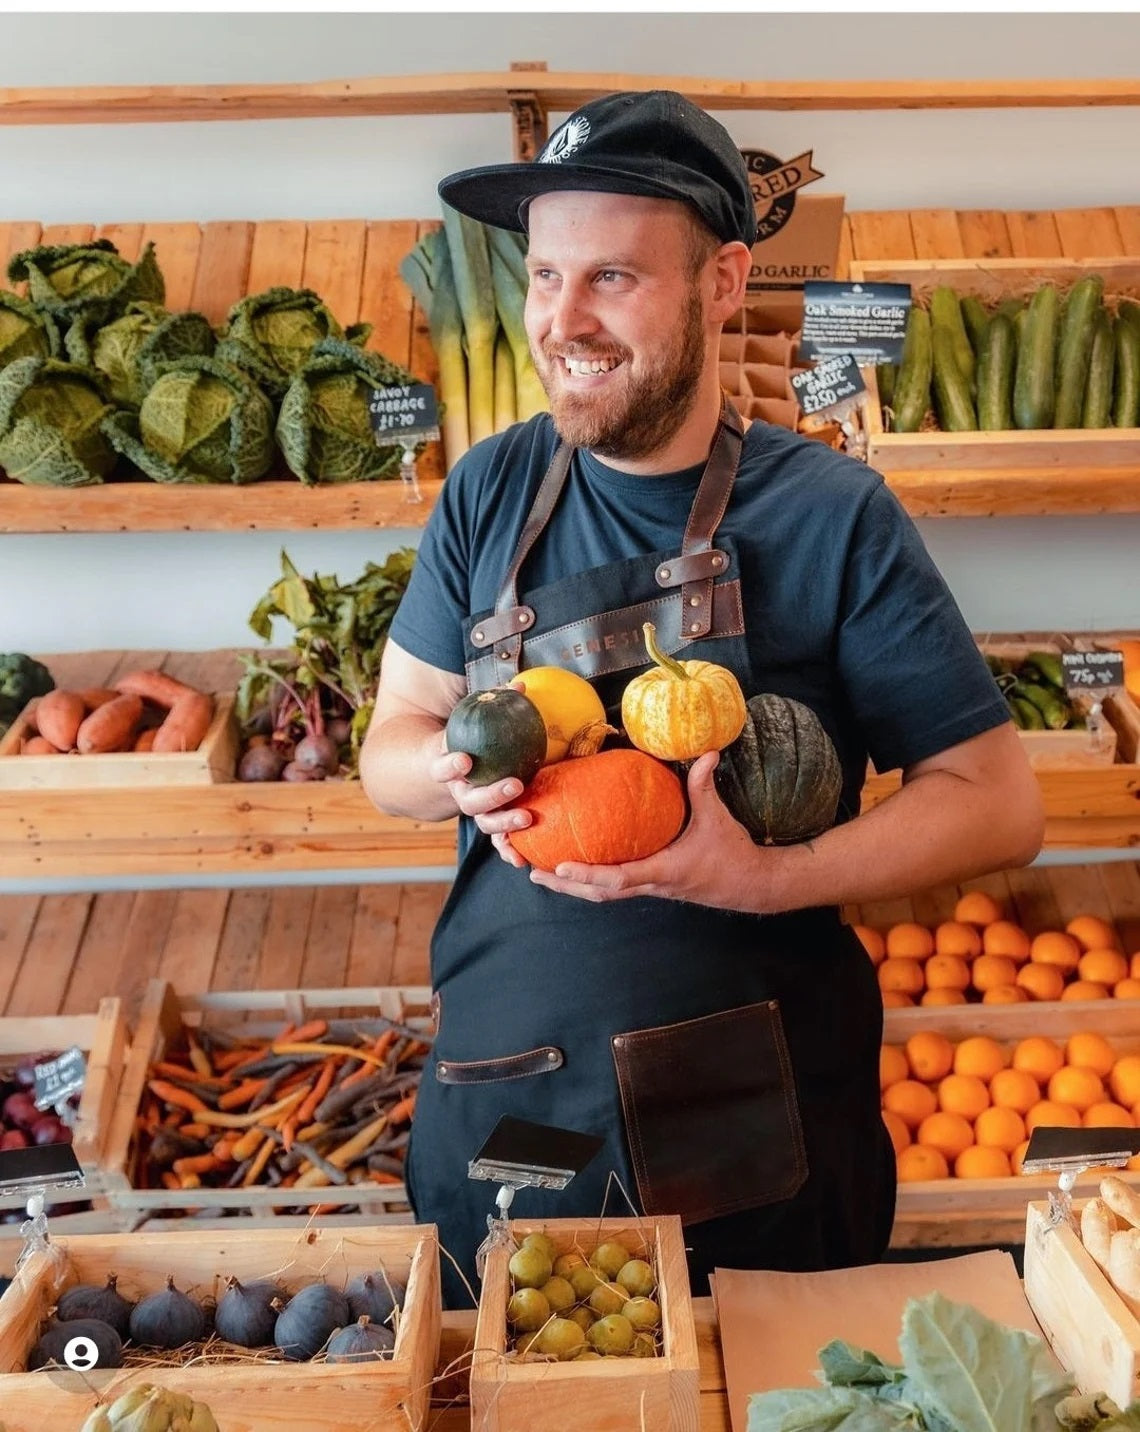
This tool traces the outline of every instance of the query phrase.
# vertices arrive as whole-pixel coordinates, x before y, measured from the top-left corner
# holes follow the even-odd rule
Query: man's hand
[[[765,862],[765,852],[754,844],[746,830],[729,813],[716,792],[713,777],[719,753],[711,753],[699,758],[690,769],[687,782],[691,813],[689,823],[677,839],[655,855],[639,861],[611,866],[562,863],[554,874],[533,870],[531,881],[553,891],[597,902],[604,902],[646,896],[687,901],[725,910],[761,909],[764,901],[759,879]]]
[[[466,779],[473,763],[469,754],[447,751],[441,734],[441,754],[429,764],[430,777],[445,784],[460,812],[474,819],[479,830],[492,836],[495,847],[502,859],[517,868],[526,865],[506,837],[509,831],[523,828],[531,823],[531,815],[523,809],[506,809],[523,791],[522,783],[517,778],[509,778],[484,786],[473,786]]]

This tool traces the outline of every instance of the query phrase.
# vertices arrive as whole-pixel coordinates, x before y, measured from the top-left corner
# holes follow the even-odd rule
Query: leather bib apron
[[[894,1157],[880,1118],[877,1076],[882,1007],[871,964],[834,909],[763,918],[651,897],[602,905],[546,891],[500,859],[488,838],[476,832],[433,935],[431,962],[439,1029],[417,1102],[408,1161],[408,1187],[418,1219],[438,1223],[442,1243],[473,1279],[473,1258],[493,1208],[494,1186],[467,1178],[467,1164],[503,1113],[605,1137],[605,1148],[565,1191],[520,1190],[512,1215],[529,1219],[628,1214],[627,1195],[641,1212],[681,1214],[695,1278],[715,1265],[811,1268],[873,1260],[885,1246],[893,1215]],[[646,664],[641,622],[654,621],[663,650],[717,662],[734,670],[747,696],[763,690],[745,640],[738,554],[732,538],[717,531],[729,500],[742,444],[739,418],[726,403],[713,449],[693,503],[680,550],[625,559],[518,594],[522,566],[555,510],[573,452],[560,446],[534,500],[493,611],[475,616],[468,630],[468,689],[487,689],[541,664],[570,668],[595,683],[615,726],[622,688]],[[468,1302],[446,1258],[442,1260],[446,1301],[453,1307]]]

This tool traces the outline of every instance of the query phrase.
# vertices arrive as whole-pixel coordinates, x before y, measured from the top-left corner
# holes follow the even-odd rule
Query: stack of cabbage
[[[289,470],[305,484],[368,480],[398,475],[401,449],[375,445],[368,412],[371,390],[414,381],[411,375],[381,355],[363,349],[371,325],[342,326],[314,291],[276,288],[240,299],[217,334],[199,312],[170,313],[164,306],[165,284],[150,243],[132,265],[105,239],[83,244],[41,247],[16,254],[7,268],[11,283],[27,282],[27,297],[0,288],[0,469],[25,484],[70,487],[96,484],[111,476],[121,455],[151,480],[176,483],[246,483],[266,476],[281,456]]]
[[[524,236],[472,220],[444,204],[444,228],[423,238],[400,265],[400,273],[427,317],[440,370],[441,426],[449,470],[472,444],[550,407],[533,364],[522,319],[528,280],[524,259]]]

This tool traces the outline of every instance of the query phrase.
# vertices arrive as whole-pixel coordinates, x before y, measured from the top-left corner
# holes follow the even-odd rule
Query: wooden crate
[[[29,1055],[60,1052],[77,1045],[86,1057],[86,1073],[73,1132],[73,1149],[86,1178],[86,1189],[60,1199],[67,1202],[82,1200],[103,1190],[102,1163],[111,1128],[113,1113],[127,1062],[128,1036],[120,1000],[112,996],[101,1000],[96,1014],[73,1016],[11,1017],[0,1019],[0,1067]],[[0,1196],[0,1210],[21,1209],[26,1200],[19,1195]],[[62,1219],[52,1221],[52,1226],[68,1227]],[[84,1220],[89,1216],[78,1214],[65,1217]]]
[[[1105,724],[1095,745],[1090,731],[1078,729],[1046,730],[1019,730],[1018,734],[1030,765],[1035,770],[1058,770],[1110,766],[1115,763],[1117,751],[1117,729],[1106,716]],[[1048,651],[1059,655],[1063,649],[1071,649],[1071,643],[1054,640],[995,638],[980,642],[981,650],[987,655],[1020,661],[1034,651]],[[1087,713],[1092,704],[1091,698],[1080,698],[1074,704]]]
[[[29,702],[0,742],[0,788],[30,790],[59,790],[119,787],[217,784],[234,780],[240,738],[234,712],[235,697],[230,693],[215,696],[215,714],[197,750],[177,753],[123,752],[84,755],[72,754],[25,756],[18,754],[20,742],[29,730],[37,701]]]
[[[133,1219],[191,1209],[221,1217],[235,1211],[244,1214],[242,1227],[251,1227],[250,1217],[273,1220],[276,1208],[359,1206],[371,1222],[389,1218],[406,1223],[409,1217],[406,1186],[366,1184],[283,1190],[266,1185],[237,1189],[200,1188],[188,1191],[138,1187],[139,1154],[135,1126],[151,1063],[184,1044],[186,1028],[224,1031],[231,1035],[272,1035],[284,1025],[323,1016],[351,1019],[355,1028],[379,1034],[391,1018],[431,1038],[430,991],[426,988],[364,988],[303,991],[241,991],[179,996],[165,980],[151,980],[141,1005],[130,1061],[124,1073],[103,1156],[102,1179],[113,1208]]]
[[[868,465],[885,475],[920,470],[1040,469],[1058,472],[1133,469],[1136,465],[1140,429],[1060,430],[960,433],[929,431],[907,434],[885,432],[874,369],[866,369]],[[965,259],[851,262],[850,275],[853,280],[910,284],[916,297],[927,298],[938,284],[949,284],[961,295],[974,294],[987,303],[1030,294],[1038,284],[1052,280],[1063,292],[1084,276],[1094,273],[1104,276],[1106,297],[1140,297],[1140,258],[1064,259]]]
[[[1059,1361],[1074,1376],[1080,1392],[1106,1393],[1123,1408],[1140,1396],[1140,1322],[1084,1247],[1077,1232],[1066,1223],[1050,1225],[1048,1203],[1034,1201],[1027,1206],[1025,1229],[1024,1291],[1035,1316]]]
[[[1105,702],[1106,713],[1116,730],[1119,759],[1131,763],[1140,762],[1140,706],[1129,691],[1119,692]],[[1112,650],[1121,641],[1134,641],[1140,638],[1140,632],[1132,631],[1079,634],[1073,638],[1076,650]]]
[[[481,1289],[470,1381],[472,1426],[482,1432],[562,1432],[570,1424],[600,1432],[695,1432],[699,1425],[699,1362],[681,1224],[678,1218],[513,1221],[509,1227],[517,1241],[536,1231],[550,1236],[560,1253],[575,1250],[587,1251],[612,1236],[655,1264],[663,1334],[663,1355],[654,1359],[614,1357],[580,1363],[522,1362],[506,1352],[511,1342],[505,1318],[509,1292],[509,1249],[498,1245],[489,1255]]]
[[[0,1400],[7,1432],[42,1432],[43,1427],[76,1428],[99,1402],[109,1403],[131,1387],[146,1382],[176,1389],[208,1404],[224,1432],[263,1432],[270,1427],[299,1432],[410,1432],[425,1428],[440,1331],[438,1244],[434,1226],[294,1231],[240,1229],[230,1234],[190,1231],[174,1235],[137,1233],[60,1239],[55,1246],[65,1254],[64,1274],[48,1254],[36,1254],[26,1262],[0,1301]],[[39,1329],[62,1290],[74,1283],[101,1283],[114,1271],[123,1294],[134,1299],[161,1290],[169,1273],[179,1288],[202,1298],[220,1296],[227,1274],[246,1280],[278,1277],[291,1292],[317,1280],[341,1287],[351,1276],[381,1267],[407,1281],[407,1296],[392,1360],[360,1366],[266,1360],[173,1368],[150,1366],[81,1374],[62,1371],[27,1373],[22,1370]]]

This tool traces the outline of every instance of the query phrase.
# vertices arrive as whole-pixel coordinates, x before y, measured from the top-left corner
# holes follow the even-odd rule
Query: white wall
[[[0,58],[0,86],[297,81],[384,74],[505,69],[511,61],[544,59],[552,69],[709,76],[743,79],[1109,77],[1124,73],[1140,52],[1140,15],[652,15],[7,14]],[[293,217],[406,217],[436,214],[435,180],[449,170],[510,156],[509,122],[499,115],[372,120],[0,128],[0,220],[85,221]],[[419,536],[410,532],[0,537],[0,650],[63,651],[90,647],[201,648],[249,642],[246,613],[277,574],[282,543],[303,569],[355,574],[366,561]],[[904,207],[1021,208],[1140,203],[1134,157],[1140,150],[1140,108],[830,113],[743,112],[721,115],[739,142],[793,154],[811,145],[829,189],[844,192],[852,209]],[[976,630],[1140,624],[1135,588],[1140,518],[926,521],[922,532]]]

